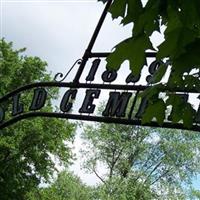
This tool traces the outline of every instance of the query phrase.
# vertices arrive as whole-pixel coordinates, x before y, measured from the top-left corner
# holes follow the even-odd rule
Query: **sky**
[[[104,7],[102,3],[98,3],[94,0],[90,0],[86,1],[82,0],[78,1],[75,0],[71,1],[66,0],[64,1],[28,1],[16,1],[18,0],[11,1],[7,0],[2,2],[1,23],[1,35],[5,37],[9,41],[14,41],[14,45],[16,48],[27,47],[27,54],[38,56],[49,63],[48,70],[54,74],[58,71],[66,71],[73,63],[76,59],[81,58],[91,37],[98,20]],[[94,47],[94,50],[99,51],[108,51],[122,39],[127,37],[130,32],[130,28],[125,31],[119,27],[117,22],[113,23],[112,22],[110,17],[108,17],[105,23],[97,41]]]
[[[0,38],[4,37],[8,41],[12,41],[15,49],[27,47],[26,54],[32,56],[37,56],[44,60],[49,64],[47,69],[53,76],[58,72],[67,72],[74,62],[78,59],[82,57],[87,46],[104,7],[102,3],[95,0],[43,0],[0,0]],[[112,50],[112,48],[122,40],[130,36],[132,26],[131,24],[124,27],[121,26],[119,20],[112,21],[110,14],[108,14],[94,47],[93,51],[98,52],[108,52]],[[91,185],[97,183],[98,180],[95,176],[84,173],[80,168],[78,161],[73,167],[73,169],[86,183]],[[155,34],[152,39],[157,46],[163,39],[162,35]],[[81,143],[81,139],[76,139],[75,144],[77,154]],[[72,80],[77,69],[74,69],[68,78]],[[195,186],[198,187],[198,181],[195,181]]]

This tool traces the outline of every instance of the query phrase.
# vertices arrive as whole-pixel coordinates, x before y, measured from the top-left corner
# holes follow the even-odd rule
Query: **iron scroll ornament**
[[[65,80],[75,66],[77,64],[81,64],[82,60],[83,59],[78,59],[78,61],[77,59],[69,70],[64,76],[64,74],[60,72],[55,75],[54,77],[54,81],[59,82],[61,82]],[[60,80],[57,79],[60,78]]]

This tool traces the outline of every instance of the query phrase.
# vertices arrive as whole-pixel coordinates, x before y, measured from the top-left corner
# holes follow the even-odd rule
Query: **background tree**
[[[91,199],[92,191],[92,189],[84,184],[82,182],[79,177],[75,176],[73,173],[65,171],[64,171],[60,173],[59,174],[56,180],[49,187],[45,188],[41,188],[31,192],[28,195],[27,200],[87,200]]]
[[[97,186],[87,186],[83,184],[79,177],[76,176],[70,172],[64,171],[59,174],[57,178],[52,184],[47,187],[43,188],[38,188],[30,192],[27,196],[27,200],[81,200],[110,200],[125,200],[130,199],[138,200],[153,199],[154,195],[151,191],[147,186],[137,184],[132,180],[122,180],[116,177],[112,177],[114,178],[106,183],[111,185],[109,189],[105,184]]]
[[[90,172],[95,173],[102,183],[100,187],[104,192],[108,199],[117,199],[116,194],[124,195],[123,199],[186,199],[187,193],[188,191],[183,186],[187,185],[189,190],[192,178],[200,172],[200,156],[198,153],[200,149],[200,135],[186,131],[163,129],[153,129],[113,124],[96,123],[93,125],[84,126],[83,137],[86,146],[83,151],[83,155],[85,155],[85,162],[84,167]],[[103,165],[106,169],[106,173],[103,175],[98,173],[98,167]],[[101,198],[99,199],[105,199],[105,196]],[[132,197],[128,197],[131,193]]]
[[[94,197],[96,197],[92,199],[107,200],[150,200],[157,199],[157,197],[156,193],[151,190],[149,185],[140,183],[139,182],[135,182],[134,179],[128,178],[122,178],[115,176],[114,175],[111,179],[107,180],[106,180],[105,184],[101,184],[94,188]]]
[[[72,156],[70,149],[64,142],[64,140],[69,140],[73,139],[75,126],[65,120],[43,118],[27,119],[0,131],[0,200],[9,200],[17,199],[21,200],[26,199],[25,196],[27,192],[38,186],[41,181],[48,181],[55,170],[55,166],[52,160],[52,155],[65,166],[68,165],[69,161]],[[7,43],[3,38],[0,42],[0,97],[20,86],[38,81],[46,81],[50,80],[50,76],[46,71],[47,63],[36,57],[30,57],[23,54],[26,49],[13,50],[12,43]],[[31,95],[27,93],[22,99],[24,104],[30,103]],[[53,109],[49,98],[44,109],[50,111]],[[50,95],[54,98],[58,95],[57,90],[49,90]],[[5,103],[4,107],[9,113],[11,108]]]
[[[132,35],[128,38],[117,45],[115,47],[114,51],[107,57],[108,67],[117,70],[124,61],[128,59],[130,68],[132,71],[133,75],[138,75],[146,62],[145,52],[150,50],[151,51],[157,52],[157,60],[167,60],[167,63],[171,65],[170,75],[167,83],[162,83],[160,82],[167,69],[166,63],[160,66],[151,82],[153,85],[145,94],[149,101],[148,109],[146,111],[146,118],[142,121],[145,123],[149,123],[155,116],[161,125],[164,119],[162,117],[167,106],[171,105],[173,108],[172,122],[178,122],[182,119],[184,124],[187,128],[190,128],[196,117],[196,113],[192,105],[184,101],[183,101],[181,97],[177,97],[174,93],[167,93],[168,99],[166,102],[159,98],[159,92],[163,89],[181,89],[185,91],[192,90],[199,91],[200,83],[199,78],[200,58],[199,60],[200,44],[200,0],[194,0],[186,1],[174,0],[114,0],[109,10],[113,19],[120,18],[122,26],[133,23]],[[156,46],[152,43],[151,36],[157,32],[164,34],[164,39],[159,46]],[[156,113],[150,111],[159,107]],[[182,112],[177,112],[181,106]],[[101,1],[106,2],[109,0],[98,0]]]

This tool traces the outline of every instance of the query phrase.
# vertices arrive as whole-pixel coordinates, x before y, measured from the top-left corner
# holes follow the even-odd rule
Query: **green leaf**
[[[129,60],[130,68],[133,73],[133,74],[138,75],[140,72],[142,67],[146,64],[146,60],[145,51],[148,49],[153,49],[152,45],[149,38],[145,35],[141,35],[139,36],[134,38],[130,38],[117,45],[113,53],[108,56],[106,60],[107,60],[107,67],[113,69],[118,70],[123,62],[126,60]]]
[[[196,89],[196,91],[200,92],[200,82],[198,77],[194,77],[193,75],[188,75],[184,77],[184,83],[185,81],[184,85],[187,86],[185,87],[191,90],[192,89]]]
[[[185,53],[185,47],[189,44],[195,40],[198,35],[198,32],[193,29],[193,27],[187,27],[184,21],[182,21],[181,13],[176,11],[173,7],[173,5],[170,6],[169,5],[167,10],[168,14],[168,20],[167,27],[165,31],[165,40],[159,47],[159,51],[157,55],[157,59],[166,58],[164,57],[176,58],[180,56],[181,54]]]
[[[113,19],[120,17],[118,16],[124,17],[126,9],[126,1],[124,0],[115,0],[111,6],[109,10],[111,13]]]
[[[125,40],[116,46],[114,52],[111,54],[106,58],[107,63],[107,67],[115,70],[118,70],[123,62],[127,59],[127,54],[126,56],[127,49],[130,44],[128,43],[130,43],[130,39],[126,39],[128,40]]]
[[[153,100],[153,99],[157,99],[159,95],[158,95],[161,90],[163,86],[162,84],[158,84],[152,87],[149,87],[143,91],[143,92],[138,95],[143,98],[147,98]]]
[[[183,123],[186,128],[191,128],[192,126],[194,117],[193,117],[195,113],[195,111],[191,105],[191,104],[188,103],[184,106],[183,111]]]
[[[153,76],[151,83],[157,83],[161,81],[166,72],[167,68],[167,67],[164,63],[160,65],[158,69]]]
[[[133,35],[137,35],[145,32],[149,37],[154,31],[160,31],[159,22],[159,18],[157,17],[159,9],[159,0],[155,0],[153,1],[148,1],[145,7],[139,16],[138,14],[137,16],[137,20],[135,20],[133,30]]]
[[[193,26],[194,28],[194,25],[200,24],[200,16],[199,7],[200,5],[199,0],[195,0],[191,1],[180,1],[181,5],[182,6],[180,6],[182,10],[181,17],[181,18],[185,25],[192,28]]]
[[[160,59],[168,57],[173,58],[175,58],[179,56],[184,53],[186,52],[185,47],[189,44],[194,41],[196,37],[196,33],[194,31],[182,26],[183,27],[179,27],[173,30],[168,32],[166,35],[166,39],[159,47],[159,51],[157,55],[157,58]]]
[[[169,97],[166,102],[167,105],[171,105],[172,107],[172,111],[170,115],[171,118],[173,123],[176,123],[181,121],[182,119],[183,121],[183,125],[187,128],[191,128],[193,123],[194,116],[196,112],[193,108],[191,104],[185,101],[180,95],[176,94],[170,94]]]
[[[134,22],[137,20],[138,20],[138,19],[141,14],[142,12],[143,14],[143,8],[141,0],[127,0],[128,7],[127,9],[127,13],[123,20],[122,21],[123,24],[125,25],[129,23]],[[120,0],[123,1],[125,0]]]
[[[178,59],[174,59],[174,67],[176,71],[178,70],[182,72],[189,72],[194,68],[200,67],[200,61],[199,57],[200,47],[200,39],[196,39],[185,48],[186,52],[187,53],[185,53],[177,58]]]
[[[172,106],[172,110],[170,115],[170,119],[171,118],[173,123],[176,123],[182,120],[182,112],[180,112],[184,106],[185,103],[181,97],[181,96],[173,94],[170,94],[169,97],[166,102],[166,105],[170,105]]]
[[[151,122],[154,117],[156,118],[157,122],[160,126],[162,125],[165,118],[165,112],[166,106],[163,100],[162,99],[158,99],[157,101],[150,104],[149,104],[144,113],[142,117],[142,124],[145,124]]]

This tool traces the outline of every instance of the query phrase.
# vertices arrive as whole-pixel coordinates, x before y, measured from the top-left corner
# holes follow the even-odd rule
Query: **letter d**
[[[34,90],[34,94],[31,105],[29,108],[29,110],[38,110],[42,108],[45,104],[47,96],[47,93],[45,89],[43,88],[38,88]]]

